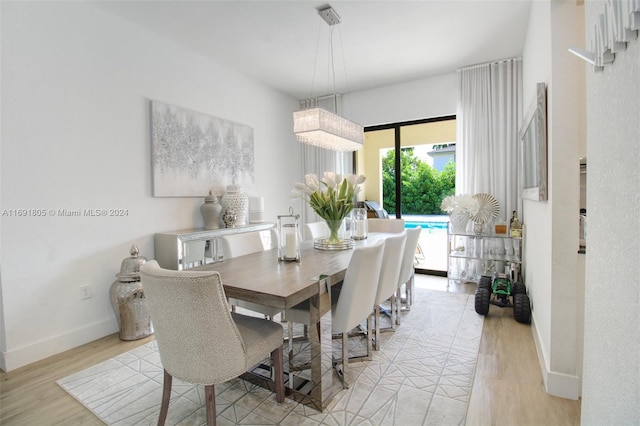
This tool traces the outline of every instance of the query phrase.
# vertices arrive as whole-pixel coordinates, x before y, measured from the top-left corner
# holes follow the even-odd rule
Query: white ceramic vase
[[[234,212],[236,216],[235,226],[243,226],[247,225],[247,218],[249,201],[248,197],[243,191],[241,185],[228,185],[225,193],[221,199],[223,212],[230,210]]]
[[[451,228],[451,233],[456,234],[465,234],[466,232],[467,225],[469,221],[469,215],[465,212],[461,210],[453,210],[449,215],[450,222]]]

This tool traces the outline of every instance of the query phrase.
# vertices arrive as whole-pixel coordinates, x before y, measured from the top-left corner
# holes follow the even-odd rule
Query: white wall
[[[640,144],[640,39],[627,43],[627,50],[616,54],[614,63],[606,66],[603,72],[597,74],[587,65],[587,145],[588,177],[587,188],[588,240],[586,266],[585,315],[585,351],[581,422],[585,425],[617,424],[622,425],[640,425],[640,308],[640,222],[638,215],[640,204],[638,193],[640,186]],[[585,12],[587,29],[593,28],[599,14],[603,13],[605,1],[587,1]],[[589,29],[584,42],[587,47],[593,35]]]
[[[536,82],[547,82],[548,148],[548,202],[523,201],[523,219],[526,226],[524,278],[532,301],[532,327],[547,393],[577,400],[580,394],[580,371],[582,327],[582,275],[578,270],[579,263],[578,252],[579,168],[578,158],[583,150],[579,129],[585,125],[579,113],[580,92],[583,88],[578,77],[583,65],[566,50],[578,44],[581,26],[577,24],[580,10],[574,2],[557,2],[542,1],[533,2],[523,57],[523,91],[526,103],[531,102]]]
[[[550,248],[551,236],[551,216],[548,202],[537,202],[523,201],[522,219],[526,228],[524,247],[524,262],[523,273],[532,303],[532,325],[541,363],[548,359],[550,342],[551,314],[551,306],[548,302],[551,298],[551,258],[548,252]],[[525,108],[531,103],[535,93],[535,84],[539,82],[549,83],[551,76],[551,26],[548,2],[533,2],[531,10],[523,56],[523,95]],[[554,188],[549,187],[549,198],[552,199]],[[545,373],[549,368],[544,364],[542,369]]]
[[[2,238],[0,238],[0,354],[4,353],[6,346],[4,337],[6,333],[3,320],[4,316],[2,289]],[[2,74],[3,76],[3,64],[2,55],[0,54],[0,100],[4,99]],[[0,109],[0,166],[2,163],[2,151],[1,147],[2,143],[2,115]],[[2,173],[0,173],[0,209],[2,206]],[[3,38],[2,32],[0,26],[0,53],[1,53]],[[3,9],[0,3],[0,25],[2,24],[3,14]],[[2,234],[2,217],[0,214],[0,237]],[[4,363],[1,356],[0,359],[0,367],[2,367]]]
[[[118,328],[107,293],[132,243],[138,244],[142,256],[153,258],[153,233],[203,226],[199,212],[200,198],[153,198],[151,192],[149,99],[158,100],[252,126],[255,138],[256,184],[246,192],[266,197],[266,219],[288,211],[290,188],[299,178],[298,166],[287,167],[281,158],[298,158],[299,148],[292,134],[292,112],[299,102],[84,2],[1,2],[2,94],[1,107],[2,129],[0,197],[2,209],[46,209],[120,208],[129,210],[127,217],[0,217],[1,242],[2,335],[0,339],[2,369],[12,369],[115,332]],[[91,283],[94,296],[81,301],[79,286]]]
[[[552,135],[550,154],[551,163],[550,184],[554,189],[552,205],[552,298],[550,375],[547,387],[550,393],[575,399],[580,395],[580,383],[578,374],[578,337],[583,338],[580,331],[583,319],[578,317],[578,304],[582,305],[585,301],[577,297],[583,293],[584,281],[578,281],[579,218],[580,184],[579,180],[580,172],[579,161],[582,143],[579,139],[579,129],[585,127],[584,118],[579,116],[579,92],[585,88],[579,85],[578,75],[584,72],[584,64],[567,50],[581,42],[583,35],[576,24],[579,14],[584,8],[570,1],[551,2],[552,32],[552,71],[550,104],[551,110],[550,131]]]
[[[365,126],[402,122],[406,121],[450,115],[455,115],[459,90],[456,72],[446,74],[352,93],[343,97],[345,115],[349,115],[355,121]]]

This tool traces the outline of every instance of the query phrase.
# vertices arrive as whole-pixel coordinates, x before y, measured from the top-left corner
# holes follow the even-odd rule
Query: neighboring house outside
[[[452,159],[455,164],[456,158],[456,143],[450,143],[448,144],[438,144],[433,146],[433,150],[427,153],[429,156],[433,158],[433,168],[440,172],[443,171],[447,163]]]

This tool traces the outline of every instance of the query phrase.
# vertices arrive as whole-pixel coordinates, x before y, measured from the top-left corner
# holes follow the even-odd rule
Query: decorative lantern
[[[294,215],[291,207],[289,215],[277,215],[278,237],[278,260],[288,262],[300,262],[299,219],[300,215]]]
[[[367,238],[368,234],[367,211],[365,208],[354,208],[352,211],[352,221],[351,225],[352,239],[357,240],[362,240]]]

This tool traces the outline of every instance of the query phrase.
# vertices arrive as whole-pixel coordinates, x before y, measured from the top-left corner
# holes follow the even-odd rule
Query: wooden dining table
[[[227,297],[256,303],[283,311],[309,299],[310,313],[309,341],[310,353],[310,374],[305,375],[305,379],[289,380],[289,374],[286,379],[286,392],[287,396],[321,411],[326,407],[334,395],[342,389],[341,383],[333,369],[331,321],[331,294],[330,287],[342,281],[353,252],[355,248],[372,244],[392,234],[385,233],[370,233],[367,239],[354,241],[354,249],[342,250],[323,250],[315,249],[311,241],[301,242],[299,262],[288,262],[278,261],[277,248],[224,260],[220,262],[199,266],[193,270],[213,270],[219,272]],[[250,371],[242,378],[273,390],[273,382],[270,378]]]

